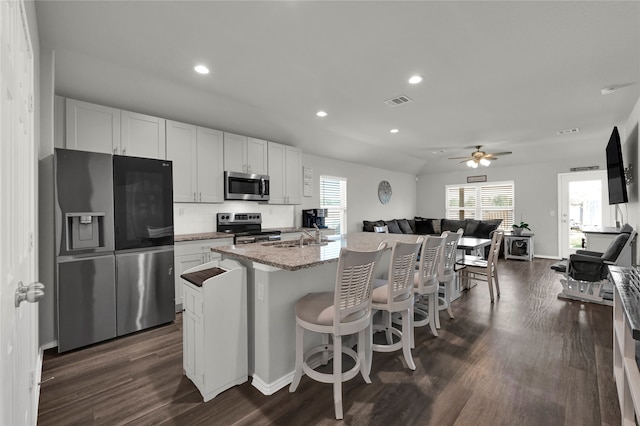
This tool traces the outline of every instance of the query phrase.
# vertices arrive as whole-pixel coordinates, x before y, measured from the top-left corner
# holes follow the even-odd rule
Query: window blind
[[[471,184],[460,186],[454,185],[446,186],[446,210],[445,215],[447,219],[480,219],[484,220],[497,219],[503,219],[499,229],[510,230],[514,220],[514,184],[511,180],[510,182],[501,182],[489,184]]]
[[[325,225],[336,230],[336,234],[347,234],[346,226],[347,204],[347,182],[345,178],[325,176],[320,176],[320,207],[327,210],[327,215],[325,218]]]

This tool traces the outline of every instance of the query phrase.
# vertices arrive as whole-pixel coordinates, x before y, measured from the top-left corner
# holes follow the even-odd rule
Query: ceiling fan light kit
[[[511,152],[487,153],[483,151],[480,151],[481,145],[477,145],[475,150],[470,156],[466,157],[451,157],[448,159],[454,159],[458,160],[462,159],[461,163],[466,163],[467,166],[475,169],[480,165],[487,167],[491,164],[491,161],[496,160],[498,156],[507,155],[511,154]]]

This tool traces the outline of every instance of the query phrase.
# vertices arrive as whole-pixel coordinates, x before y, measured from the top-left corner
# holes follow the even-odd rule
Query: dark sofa
[[[447,230],[455,232],[460,228],[464,229],[463,235],[468,237],[485,238],[491,238],[490,233],[499,227],[503,219],[482,220],[468,219],[461,220],[441,219],[435,219],[419,217],[412,219],[398,219],[371,221],[363,220],[363,232],[374,232],[375,226],[387,226],[389,233],[406,234],[438,235]]]

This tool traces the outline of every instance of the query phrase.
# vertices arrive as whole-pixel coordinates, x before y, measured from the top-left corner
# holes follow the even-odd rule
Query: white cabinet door
[[[165,140],[165,120],[161,118],[136,113],[127,111],[121,111],[121,147],[120,154],[138,157],[161,159],[166,159]]]
[[[268,173],[270,178],[269,182],[270,190],[270,195],[269,204],[285,204],[286,185],[285,184],[285,146],[277,143],[269,142],[268,145]]]
[[[66,99],[66,127],[65,148],[72,149],[95,152],[120,154],[120,110],[103,106],[70,99]]]
[[[201,265],[205,262],[205,254],[191,254],[189,255],[183,255],[175,256],[175,301],[176,307],[180,306],[184,307],[182,291],[182,279],[179,277],[188,269]]]
[[[224,202],[224,153],[223,132],[205,128],[197,127],[197,174],[198,202]]]
[[[224,133],[224,171],[247,173],[246,160],[246,155],[247,137],[230,133]]]
[[[301,150],[295,147],[285,146],[285,184],[287,199],[287,204],[301,204],[302,200],[302,157]]]
[[[197,135],[196,126],[178,122],[167,120],[166,125],[166,137],[167,159],[173,161],[173,172],[174,202],[195,202],[197,189],[197,172],[196,168],[197,160]]]
[[[247,169],[248,173],[267,175],[267,142],[263,140],[252,138],[247,138],[246,159]]]

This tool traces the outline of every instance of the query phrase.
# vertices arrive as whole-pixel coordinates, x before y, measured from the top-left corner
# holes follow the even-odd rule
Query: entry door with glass
[[[580,249],[584,248],[585,240],[584,230],[596,227],[601,228],[610,224],[610,209],[607,201],[608,197],[606,182],[607,176],[605,171],[589,171],[572,173],[559,174],[559,250],[561,257],[566,258]]]

